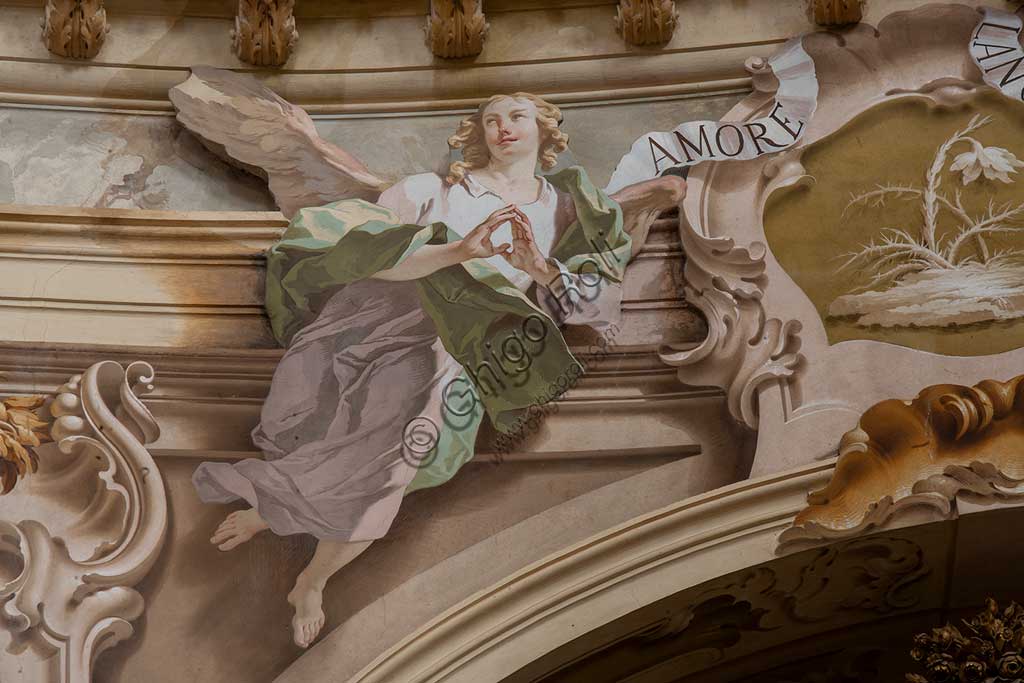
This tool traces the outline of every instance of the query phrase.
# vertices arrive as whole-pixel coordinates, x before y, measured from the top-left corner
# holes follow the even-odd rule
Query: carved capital
[[[235,26],[231,33],[233,53],[241,60],[252,65],[280,67],[286,63],[294,50],[298,37],[294,15],[294,0],[239,0]]]
[[[810,13],[813,20],[818,26],[839,26],[858,23],[863,19],[863,0],[810,0]]]
[[[979,502],[1024,501],[1024,374],[1006,382],[986,380],[972,387],[945,384],[926,388],[911,402],[895,399],[876,404],[862,416],[857,427],[842,436],[835,471],[827,487],[808,495],[809,506],[798,514],[793,525],[779,537],[783,548],[800,547],[861,534],[913,508],[917,520],[924,516],[937,521],[954,517],[957,497]]]
[[[44,12],[42,38],[48,50],[57,56],[79,59],[90,59],[96,56],[104,43],[106,35],[109,30],[103,0],[46,0]]]
[[[431,0],[427,28],[428,42],[433,55],[443,58],[459,58],[476,56],[481,53],[489,26],[483,13],[482,0]]]
[[[615,21],[616,27],[628,44],[637,46],[663,44],[670,41],[678,24],[678,13],[675,0],[619,0]]]
[[[164,542],[168,516],[163,479],[145,445],[158,437],[158,425],[136,394],[152,389],[153,369],[145,363],[133,363],[126,369],[112,361],[102,361],[70,379],[51,399],[22,399],[18,409],[34,405],[34,423],[49,423],[53,442],[33,447],[37,470],[26,473],[14,489],[0,498],[0,606],[5,618],[0,624],[11,638],[0,664],[0,677],[51,683],[89,682],[97,655],[133,634],[131,622],[143,613],[144,599],[132,587],[144,577],[156,559]],[[13,422],[29,423],[23,415]]]

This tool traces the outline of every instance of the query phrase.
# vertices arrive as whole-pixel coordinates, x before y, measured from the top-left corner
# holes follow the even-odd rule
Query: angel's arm
[[[512,245],[506,244],[494,245],[491,240],[492,232],[513,218],[517,209],[510,205],[494,211],[462,239],[445,244],[421,246],[394,267],[380,271],[372,276],[377,279],[397,281],[418,279],[432,274],[444,268],[477,258],[486,258],[499,254],[506,254]],[[383,194],[379,201],[382,205],[395,209],[402,221],[419,222],[409,211],[412,204],[404,199],[402,183]]]
[[[552,319],[559,324],[586,325],[596,327],[606,324],[618,322],[621,316],[622,285],[603,277],[595,269],[585,269],[585,272],[573,273],[567,266],[556,259],[549,257],[548,262],[552,265],[555,272],[545,286],[537,288],[538,303]],[[615,256],[609,253],[609,258]]]
[[[379,271],[371,277],[376,279],[394,281],[401,281],[418,279],[432,274],[444,268],[461,263],[466,260],[462,254],[461,241],[438,245],[424,245],[408,256],[393,268]]]
[[[585,325],[596,326],[617,322],[621,316],[622,285],[599,275],[601,264],[594,263],[592,268],[583,268],[576,274],[557,259],[549,258],[548,262],[556,270],[549,280],[537,289],[538,304],[559,324]],[[626,187],[611,196],[622,208],[624,229],[630,236],[632,242],[630,260],[638,254],[646,241],[649,230],[654,221],[661,213],[678,205],[686,195],[686,180],[676,176],[663,176]],[[596,256],[602,259],[619,259],[612,249],[602,249]],[[625,267],[625,264],[608,263],[607,266]]]
[[[623,228],[630,235],[632,242],[631,258],[635,257],[644,246],[651,226],[661,213],[678,205],[686,195],[687,185],[685,180],[679,176],[667,175],[628,186],[609,196],[621,206],[623,213]]]

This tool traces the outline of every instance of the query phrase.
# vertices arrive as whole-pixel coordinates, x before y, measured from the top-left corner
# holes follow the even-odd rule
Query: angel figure
[[[230,514],[210,538],[221,550],[231,550],[267,528],[279,535],[306,533],[318,538],[317,550],[287,598],[295,610],[292,626],[295,644],[308,648],[324,624],[321,595],[329,578],[386,534],[406,493],[446,482],[472,457],[477,431],[486,414],[499,431],[507,430],[559,377],[582,371],[559,332],[562,324],[603,325],[619,317],[623,268],[641,247],[656,215],[682,200],[686,183],[679,177],[659,177],[606,196],[577,166],[545,177],[567,145],[558,107],[526,92],[492,97],[461,122],[448,144],[463,152],[444,175],[423,172],[390,185],[341,148],[320,139],[309,116],[248,76],[197,66],[189,79],[169,92],[180,121],[211,149],[264,176],[289,226],[267,258],[266,309],[273,331],[285,349],[252,439],[266,457],[231,464],[206,461],[195,471],[194,484],[205,503],[247,502],[249,509]]]

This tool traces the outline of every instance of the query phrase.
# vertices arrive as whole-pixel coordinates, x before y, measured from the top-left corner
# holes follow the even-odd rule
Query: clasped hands
[[[458,244],[462,260],[491,257],[499,254],[513,267],[528,274],[537,283],[546,286],[559,274],[537,247],[529,218],[516,205],[509,205],[491,213],[488,217],[465,236]],[[506,222],[512,222],[512,242],[494,245],[492,239],[493,232]]]

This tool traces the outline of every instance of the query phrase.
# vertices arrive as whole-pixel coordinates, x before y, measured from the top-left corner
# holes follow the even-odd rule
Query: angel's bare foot
[[[256,534],[270,527],[259,515],[254,508],[243,511],[239,511],[229,514],[216,530],[210,540],[212,544],[217,545],[221,551],[228,551],[251,539]]]
[[[322,592],[323,588],[305,579],[300,575],[293,589],[286,598],[296,611],[292,621],[294,643],[303,648],[308,648],[317,637],[325,622],[325,617],[322,607]]]

